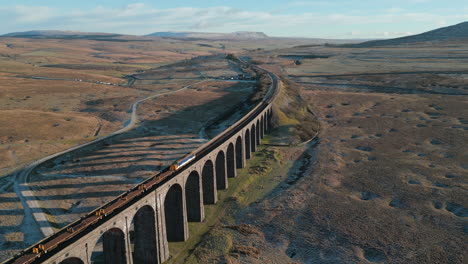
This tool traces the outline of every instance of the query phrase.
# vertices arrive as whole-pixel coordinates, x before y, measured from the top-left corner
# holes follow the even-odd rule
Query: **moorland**
[[[468,155],[466,150],[468,106],[468,41],[448,40],[371,46],[306,46],[250,54],[253,60],[282,77],[284,88],[298,91],[320,123],[320,133],[312,142],[290,146],[270,146],[265,150],[275,155],[266,163],[267,152],[261,153],[247,165],[253,167],[264,166],[263,170],[250,170],[249,174],[262,176],[264,182],[243,190],[265,193],[263,197],[242,207],[242,199],[232,201],[231,207],[188,258],[195,263],[215,262],[240,263],[465,263],[468,246],[466,242],[468,207],[467,193]],[[276,107],[274,119],[276,130],[268,141],[276,143],[284,139],[284,127],[291,127],[292,122],[279,113],[288,107],[286,103]],[[287,168],[287,172],[277,172],[277,163]],[[218,247],[213,247],[216,241],[229,241]]]
[[[1,186],[0,203],[1,257],[6,258],[42,237],[45,230],[54,231],[107,201],[191,151],[241,116],[232,109],[248,109],[255,90],[255,73],[226,58],[226,54],[233,53],[280,76],[282,91],[274,106],[273,131],[263,140],[263,144],[235,181],[229,178],[229,190],[219,191],[220,201],[217,206],[206,206],[207,221],[200,223],[190,223],[190,241],[170,244],[171,263],[463,263],[466,259],[468,154],[466,150],[468,110],[468,38],[438,38],[436,32],[416,41],[395,41],[358,45],[317,44],[312,41],[287,39],[233,40],[119,36],[80,39],[54,38],[0,38],[0,76],[2,83],[0,94],[0,150]],[[127,128],[109,138],[41,163],[23,178],[22,168],[43,157],[110,135],[123,127]],[[38,214],[44,221],[34,221]],[[254,77],[239,80],[239,76]]]

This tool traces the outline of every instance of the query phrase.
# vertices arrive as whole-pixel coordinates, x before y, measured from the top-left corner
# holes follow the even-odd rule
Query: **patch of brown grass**
[[[260,250],[257,248],[252,246],[238,245],[234,245],[232,249],[231,250],[232,253],[236,253],[249,256],[249,257],[258,258],[260,253]]]
[[[261,233],[259,229],[251,225],[247,224],[241,224],[237,225],[229,225],[225,227],[231,229],[232,229],[237,231],[244,235],[246,235],[255,234],[260,235]]]

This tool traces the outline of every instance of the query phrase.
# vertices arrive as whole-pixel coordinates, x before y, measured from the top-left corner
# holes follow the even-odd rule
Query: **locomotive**
[[[112,213],[116,210],[123,207],[132,200],[140,196],[148,190],[174,173],[195,159],[196,155],[192,154],[177,161],[162,171],[155,177],[149,179],[120,195],[108,204],[89,213],[81,219],[70,224],[52,236],[41,241],[36,245],[25,250],[16,260],[12,259],[5,263],[16,263],[31,264],[39,257],[58,247],[62,243],[70,239],[80,232],[100,222],[103,218]]]
[[[190,162],[195,159],[196,156],[195,155],[191,155],[189,156],[178,161],[177,161],[171,165],[170,166],[169,170],[172,171],[176,171]]]
[[[96,209],[60,230],[55,234],[44,239],[32,246],[24,250],[14,257],[3,263],[6,264],[17,264],[15,263],[30,264],[40,262],[42,257],[48,258],[44,255],[53,254],[53,251],[65,247],[75,239],[93,228],[109,218],[113,214],[125,209],[128,205],[138,200],[149,190],[176,174],[176,172],[194,160],[198,157],[202,157],[218,145],[226,138],[241,129],[251,116],[255,116],[271,103],[278,93],[278,89],[272,91],[270,89],[263,101],[252,109],[248,114],[221,134],[214,138],[191,154],[175,162],[156,175],[148,179],[115,198],[108,203]],[[277,88],[278,86],[278,78],[274,75],[270,74],[273,81],[272,87]]]

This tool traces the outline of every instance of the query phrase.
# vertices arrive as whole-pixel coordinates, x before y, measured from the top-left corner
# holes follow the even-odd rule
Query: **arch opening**
[[[164,203],[165,217],[166,233],[168,242],[179,242],[185,240],[184,233],[184,222],[182,189],[180,185],[174,184],[169,190],[166,195]]]
[[[134,263],[157,263],[158,259],[157,237],[156,228],[155,212],[151,206],[146,205],[139,209],[135,215],[132,222],[132,226],[130,229],[130,242],[133,247],[133,251],[132,255]]]
[[[201,201],[200,184],[200,177],[198,171],[192,171],[189,176],[186,183],[185,190],[186,201],[187,213],[187,220],[190,222],[200,222],[203,220],[202,211],[203,209]]]
[[[216,181],[217,189],[219,190],[223,190],[228,188],[227,176],[226,173],[226,161],[224,152],[222,150],[218,152],[216,159],[216,164],[215,168],[216,172]]]
[[[260,120],[260,136],[263,140],[265,133],[265,128],[263,115]]]
[[[235,153],[234,146],[231,142],[228,146],[226,154],[226,158],[227,174],[228,178],[232,178],[236,177],[236,157]]]
[[[100,237],[95,246],[91,255],[91,264],[106,263],[127,264],[127,255],[125,243],[125,234],[121,229],[117,228],[113,228],[108,230]]]
[[[204,165],[202,172],[202,178],[203,196],[203,200],[204,204],[215,204],[216,202],[217,197],[216,188],[215,184],[216,184],[214,172],[214,166],[212,161],[208,160]]]
[[[261,143],[260,132],[261,128],[260,127],[260,123],[258,119],[256,123],[257,124],[256,127],[257,128],[256,131],[256,145],[260,145]]]
[[[80,259],[75,257],[71,257],[66,259],[59,263],[62,264],[84,264],[84,262]]]
[[[256,128],[254,123],[251,128],[251,152],[255,152],[256,150]]]
[[[268,123],[267,126],[270,131],[271,128],[271,121],[272,115],[272,111],[271,107],[268,111],[267,122]]]
[[[243,150],[242,140],[241,136],[238,136],[236,140],[235,148],[236,158],[236,168],[242,168],[244,167]]]
[[[250,159],[251,157],[251,147],[250,136],[250,132],[248,128],[245,133],[245,155],[246,159]]]

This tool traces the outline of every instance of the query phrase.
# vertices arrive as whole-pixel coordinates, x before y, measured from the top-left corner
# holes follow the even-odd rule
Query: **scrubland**
[[[318,138],[304,146],[277,147],[269,146],[267,150],[278,149],[280,159],[270,159],[271,164],[293,164],[279,177],[286,177],[261,198],[227,216],[208,234],[194,251],[192,257],[201,264],[205,260],[223,263],[466,263],[468,246],[466,242],[468,207],[467,193],[468,157],[465,145],[467,141],[468,78],[466,43],[457,42],[369,48],[304,47],[251,54],[254,59],[291,82],[287,83],[300,93],[301,100],[308,102],[308,106],[321,124]],[[282,142],[291,143],[291,130],[282,129],[284,122],[290,125],[298,122],[289,119],[298,109],[291,100],[289,116],[276,112],[277,127],[275,143]],[[224,241],[222,249],[208,250],[217,241]],[[273,176],[276,172],[267,172],[265,178]],[[253,160],[249,165],[257,166]]]
[[[198,45],[200,41],[186,41],[155,39],[143,41],[108,42],[87,40],[40,40],[1,38],[0,43],[0,78],[2,82],[0,93],[0,167],[1,171],[0,220],[2,260],[41,238],[39,227],[49,226],[56,230],[73,221],[144,179],[157,173],[160,169],[185,155],[207,140],[204,128],[219,115],[225,115],[226,106],[238,104],[248,99],[254,90],[252,82],[223,81],[223,77],[236,76],[242,72],[240,66],[225,59],[224,51],[231,52],[243,49],[247,44],[239,44],[207,47]],[[129,131],[58,157],[41,164],[26,176],[27,183],[17,181],[22,168],[37,159],[108,135],[128,124],[134,103],[145,98],[136,109],[136,124]],[[41,208],[29,208],[32,214],[46,218],[32,225],[24,216],[32,201]],[[24,204],[18,196],[23,195]]]
[[[157,94],[168,93],[142,102],[138,109],[138,120],[135,128],[123,134],[44,163],[31,173],[29,188],[53,228],[59,228],[105,202],[194,149],[235,119],[227,105],[236,106],[252,98],[252,83],[220,81],[224,76],[235,76],[243,71],[233,62],[212,54],[245,51],[242,55],[280,76],[283,84],[281,93],[274,106],[273,131],[263,140],[264,144],[235,179],[229,179],[229,189],[219,192],[219,204],[206,206],[206,220],[202,223],[190,223],[190,240],[184,243],[170,243],[171,263],[466,263],[466,244],[468,206],[467,193],[468,158],[465,146],[468,139],[468,91],[467,46],[465,42],[415,43],[410,45],[366,48],[354,48],[335,46],[294,46],[294,41],[237,42],[187,41],[168,39],[145,41],[108,42],[85,40],[35,40],[2,38],[0,42],[0,165],[1,170],[0,219],[2,258],[7,257],[33,242],[23,225],[24,207],[14,191],[14,172],[30,161],[108,134],[122,127],[130,118],[130,107],[135,101]]]

